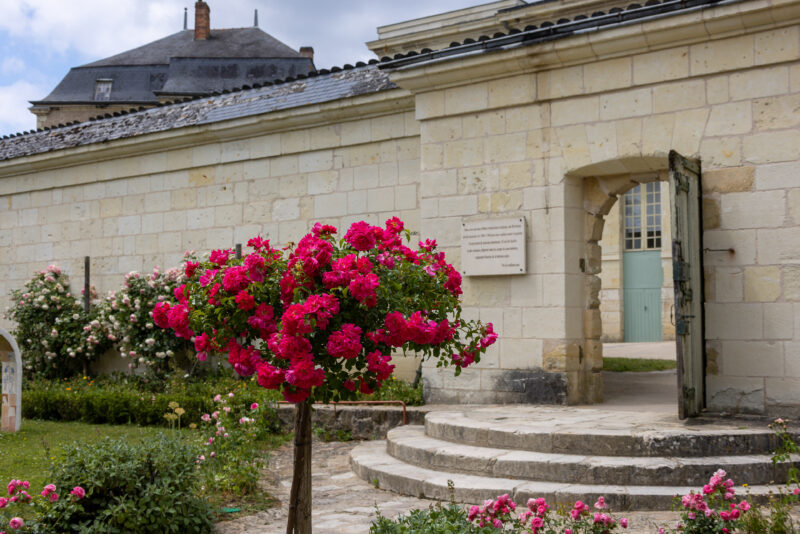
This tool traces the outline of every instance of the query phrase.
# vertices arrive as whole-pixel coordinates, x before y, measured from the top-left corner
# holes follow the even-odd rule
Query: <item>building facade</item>
[[[700,397],[710,411],[761,413],[800,413],[800,2],[794,0],[695,1],[626,6],[607,1],[565,1],[534,4],[504,1],[379,29],[379,39],[368,46],[385,56],[380,63],[309,73],[276,84],[0,141],[0,293],[3,297],[46,264],[56,262],[74,276],[82,273],[83,257],[89,254],[99,289],[115,289],[125,272],[178,264],[184,250],[206,251],[244,242],[257,233],[279,242],[295,240],[317,220],[343,227],[361,219],[377,224],[396,214],[423,237],[434,238],[457,266],[461,265],[463,224],[520,217],[526,221],[524,274],[464,277],[465,313],[494,323],[501,337],[481,362],[453,378],[452,371],[423,367],[427,399],[436,402],[602,403],[602,346],[605,320],[610,326],[620,288],[636,289],[613,274],[626,254],[643,253],[664,272],[661,294],[670,293],[672,249],[668,218],[650,223],[658,192],[662,213],[675,199],[668,186],[671,150],[701,164],[702,218],[690,227],[702,237],[702,290],[705,309]],[[660,320],[664,337],[671,335],[663,320],[672,304],[662,298]],[[622,252],[603,254],[616,241]]]

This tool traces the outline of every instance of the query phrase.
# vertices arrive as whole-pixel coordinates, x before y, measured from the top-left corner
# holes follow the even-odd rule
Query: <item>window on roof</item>
[[[110,100],[110,97],[113,80],[107,79],[98,79],[96,81],[94,95],[94,100]]]
[[[659,182],[650,182],[643,185],[639,185],[627,192],[624,196],[624,226],[625,250],[640,250],[659,249],[661,245],[662,232],[661,223],[661,194]]]

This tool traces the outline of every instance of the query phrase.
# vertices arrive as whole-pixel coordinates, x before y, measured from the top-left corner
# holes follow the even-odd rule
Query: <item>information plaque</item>
[[[503,219],[495,219],[467,222],[462,222],[462,239],[461,243],[462,275],[471,276],[524,274],[526,270],[526,242],[525,221],[524,217]]]

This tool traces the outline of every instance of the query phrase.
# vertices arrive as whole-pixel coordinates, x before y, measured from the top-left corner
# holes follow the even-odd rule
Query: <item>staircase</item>
[[[700,420],[682,422],[663,412],[612,411],[593,408],[526,406],[498,406],[429,412],[423,425],[400,426],[390,431],[385,441],[364,442],[351,452],[351,467],[363,479],[385,489],[412,496],[445,500],[450,499],[449,481],[453,482],[456,501],[475,504],[508,492],[519,504],[530,498],[544,497],[551,503],[593,502],[602,495],[614,510],[669,510],[675,496],[700,489],[717,469],[724,468],[736,484],[737,496],[745,497],[748,492],[757,501],[778,490],[787,477],[787,465],[773,466],[770,453],[777,444],[771,431],[763,423],[751,426],[743,423]]]

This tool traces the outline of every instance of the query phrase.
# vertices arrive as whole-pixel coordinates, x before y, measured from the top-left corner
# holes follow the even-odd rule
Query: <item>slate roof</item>
[[[181,31],[137,48],[81,66],[87,67],[167,64],[172,57],[189,58],[303,58],[299,53],[267,33],[256,27],[230,29],[212,29],[208,40],[194,40],[194,30],[190,29]]]
[[[320,71],[260,87],[177,103],[82,123],[0,139],[0,161],[79,146],[133,137],[139,135],[251,116],[269,112],[342,99],[397,88],[389,79],[388,73],[377,68],[375,60],[370,66],[360,63],[355,67],[348,65],[342,68]]]
[[[194,40],[194,30],[184,30],[134,49],[72,69],[48,96],[41,100],[30,102],[35,105],[84,104],[155,104],[159,94],[180,95],[207,95],[214,91],[229,90],[249,84],[305,74],[313,69],[313,62],[257,27],[234,29],[212,29],[208,40]],[[113,79],[110,100],[94,101],[95,82],[99,79]]]

